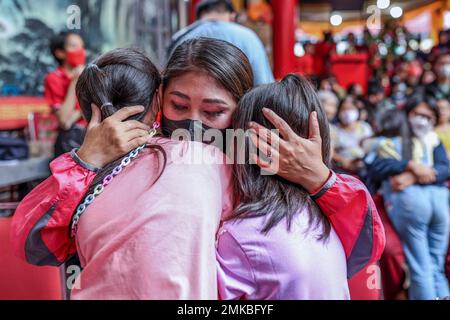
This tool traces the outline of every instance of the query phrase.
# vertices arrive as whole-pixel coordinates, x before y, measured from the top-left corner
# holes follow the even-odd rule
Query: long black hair
[[[293,217],[303,209],[308,208],[309,213],[310,227],[323,227],[319,239],[327,239],[331,229],[330,224],[319,208],[304,189],[276,175],[270,176],[261,175],[259,167],[250,163],[240,164],[236,163],[234,167],[235,183],[235,192],[239,202],[231,218],[248,218],[264,216],[268,215],[268,220],[261,232],[266,233],[285,218],[289,230]],[[316,110],[322,139],[322,161],[329,166],[330,158],[330,136],[327,118],[313,87],[305,78],[294,75],[288,75],[280,82],[257,87],[249,92],[242,98],[234,115],[234,129],[240,129],[247,130],[249,121],[258,123],[270,129],[275,128],[263,115],[262,108],[269,108],[286,121],[296,134],[307,139],[309,135],[309,121],[311,112]],[[248,157],[249,148],[247,142],[246,151],[246,160]]]
[[[84,116],[89,122],[92,116],[91,103],[100,106],[109,103],[111,104],[101,108],[102,121],[122,108],[137,105],[142,105],[146,109],[142,112],[129,118],[138,121],[142,121],[148,112],[152,112],[151,107],[153,99],[161,82],[161,78],[160,73],[156,67],[144,53],[136,49],[116,49],[102,55],[86,68],[80,76],[76,86],[76,94]],[[109,174],[111,173],[112,169],[120,163],[123,157],[105,166],[97,175],[91,185],[88,193]],[[164,149],[159,145],[148,145],[146,146],[162,154],[164,159],[164,164],[160,174],[161,175],[166,163],[166,155]]]

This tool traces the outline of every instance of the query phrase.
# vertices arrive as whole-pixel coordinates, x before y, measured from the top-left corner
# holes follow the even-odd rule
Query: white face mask
[[[450,63],[449,65],[448,63],[444,65],[443,68],[443,73],[444,73],[446,77],[450,77]]]
[[[421,138],[432,131],[433,129],[433,125],[431,120],[425,117],[419,115],[411,118],[409,120],[411,127],[412,130],[414,134],[417,138]]]
[[[439,68],[439,72],[441,76],[446,78],[450,78],[450,64],[448,63],[447,63],[443,65]]]
[[[359,116],[359,112],[356,110],[353,109],[344,111],[340,114],[340,120],[341,120],[343,124],[348,125],[358,120]]]

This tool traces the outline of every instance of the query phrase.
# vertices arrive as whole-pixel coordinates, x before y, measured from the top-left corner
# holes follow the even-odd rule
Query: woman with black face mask
[[[299,188],[307,191],[333,225],[343,244],[347,259],[348,277],[353,275],[371,262],[378,260],[384,247],[384,235],[382,226],[370,196],[363,184],[355,178],[344,175],[337,175],[328,169],[322,159],[322,146],[320,134],[303,138],[292,132],[282,138],[278,148],[273,147],[270,162],[258,161],[259,166],[290,181]],[[163,104],[160,112],[163,128],[167,133],[180,125],[189,131],[193,127],[192,122],[201,121],[203,130],[205,126],[220,130],[232,127],[232,116],[240,99],[253,85],[251,71],[246,57],[239,49],[226,42],[213,39],[200,38],[187,41],[176,48],[163,74],[163,80],[158,95]],[[73,244],[68,237],[66,224],[87,192],[97,170],[104,167],[147,141],[149,127],[141,123],[126,121],[129,116],[142,112],[142,107],[127,107],[119,114],[101,122],[91,121],[84,143],[79,150],[72,153],[72,157],[65,155],[58,172],[58,182],[41,193],[41,199],[55,204],[63,193],[72,195],[51,208],[51,215],[62,223],[40,224],[32,230],[42,238],[53,239],[45,250],[26,241],[28,234],[17,228],[14,233],[21,235],[15,246],[17,254],[24,258],[32,256],[31,263],[51,264],[46,259],[47,252],[54,257],[51,263],[62,263],[73,250]],[[17,218],[16,226],[38,220],[49,213],[38,197],[28,197]],[[264,115],[281,132],[290,132],[282,120],[274,113]],[[317,126],[317,119],[310,117],[311,126]],[[73,171],[82,175],[73,182]],[[266,136],[266,129],[260,127],[259,133]]]

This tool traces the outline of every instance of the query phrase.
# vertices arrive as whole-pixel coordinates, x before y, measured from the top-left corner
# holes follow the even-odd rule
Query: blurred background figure
[[[256,85],[274,82],[274,80],[268,58],[263,45],[261,41],[255,33],[250,29],[235,23],[236,14],[231,0],[202,0],[197,4],[196,13],[197,21],[186,28],[181,30],[174,35],[168,51],[169,56],[178,45],[187,40],[198,37],[209,37],[227,41],[233,44],[242,50],[248,57],[253,69],[254,77],[254,82]]]
[[[444,269],[449,237],[449,207],[447,181],[449,177],[449,162],[444,146],[434,131],[434,127],[439,121],[439,113],[434,101],[423,97],[415,97],[409,100],[405,108],[404,119],[399,124],[398,132],[384,133],[385,139],[378,142],[377,151],[377,159],[370,166],[372,178],[381,182],[381,192],[384,198],[387,213],[401,241],[410,275],[411,284],[408,292],[410,299],[432,299],[449,295],[448,281],[445,275]]]
[[[44,80],[45,86],[44,94],[48,103],[53,110],[57,117],[59,126],[59,133],[55,145],[55,157],[79,147],[84,139],[85,128],[87,123],[83,118],[80,110],[80,106],[76,98],[75,89],[78,79],[84,69],[86,61],[86,54],[82,37],[78,33],[72,32],[62,32],[50,40],[50,48],[51,52],[58,64],[57,69],[49,73]]]
[[[338,118],[337,133],[337,137],[335,147],[335,153],[333,159],[336,164],[337,168],[341,169],[345,172],[351,174],[357,174],[362,167],[362,160],[364,156],[364,152],[362,148],[362,142],[366,139],[372,136],[373,132],[370,126],[367,122],[360,120],[360,111],[356,105],[355,98],[348,96],[341,101],[338,109],[337,120]]]

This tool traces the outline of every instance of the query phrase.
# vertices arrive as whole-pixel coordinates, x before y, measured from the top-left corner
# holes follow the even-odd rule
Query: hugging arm
[[[253,136],[254,143],[258,146],[256,139],[270,136],[271,140],[276,143],[276,150],[273,143],[271,152],[276,161],[268,163],[257,158],[256,163],[265,170],[271,170],[276,174],[306,189],[319,206],[323,214],[327,216],[342,242],[347,258],[348,277],[352,276],[366,266],[380,259],[385,245],[385,235],[383,226],[371,196],[364,184],[359,180],[351,176],[345,175],[337,175],[329,170],[324,163],[322,157],[322,141],[316,112],[312,112],[310,118],[309,139],[300,137],[294,133],[286,122],[270,110],[264,110],[266,118],[279,130],[281,137],[274,135],[267,129],[257,124],[252,124],[251,128],[255,130],[259,137]],[[263,148],[268,148],[266,143]],[[265,149],[260,152],[267,152]]]
[[[13,217],[10,235],[14,253],[20,258],[31,264],[42,266],[46,265],[57,266],[62,264],[76,252],[75,241],[70,237],[69,230],[72,216],[88,189],[96,174],[94,169],[80,160],[74,152],[62,155],[51,162],[50,167],[52,175],[27,195],[20,203]]]

